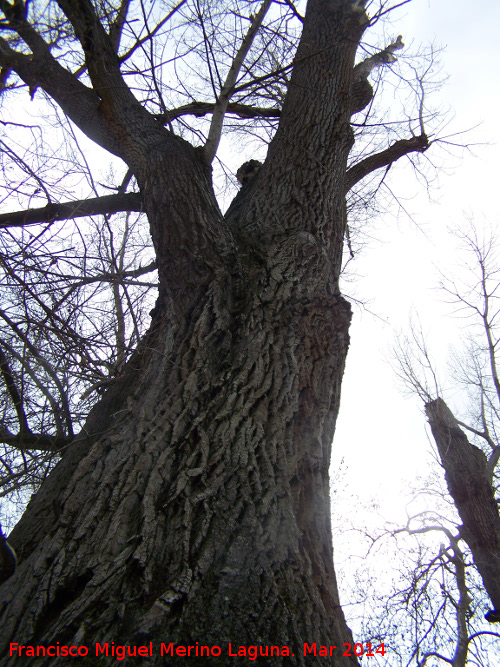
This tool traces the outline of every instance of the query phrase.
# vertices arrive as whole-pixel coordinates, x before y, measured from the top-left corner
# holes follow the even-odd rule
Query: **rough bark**
[[[493,618],[500,609],[500,518],[487,465],[487,458],[479,448],[471,444],[452,413],[444,401],[440,398],[426,404],[426,412],[444,470],[448,489],[462,521],[461,534],[471,550],[475,564],[480,574],[494,609],[491,613]]]
[[[337,646],[329,664],[358,664],[355,658],[342,657],[344,642],[353,643],[339,603],[333,564],[328,469],[348,342],[350,310],[338,287],[345,222],[344,178],[352,137],[349,121],[354,55],[367,18],[348,2],[311,0],[280,125],[264,165],[238,205],[225,220],[217,206],[204,153],[167,131],[139,106],[122,81],[112,44],[96,20],[89,2],[60,2],[86,54],[93,91],[77,82],[65,88],[66,77],[25,26],[20,26],[44,60],[43,69],[4,49],[3,56],[30,85],[40,85],[90,137],[124,159],[137,179],[157,255],[160,289],[151,328],[122,374],[89,416],[86,426],[65,453],[9,538],[20,557],[16,573],[2,586],[0,611],[2,664],[23,664],[23,659],[9,656],[9,642],[27,645],[155,644],[154,656],[140,664],[169,664],[160,654],[160,643],[221,645],[222,656],[202,664],[233,664],[226,645],[287,645],[294,657],[269,657],[267,664],[325,664],[320,655],[304,657],[303,643]],[[86,118],[82,118],[77,95],[86,100]],[[37,665],[65,664],[45,656]]]

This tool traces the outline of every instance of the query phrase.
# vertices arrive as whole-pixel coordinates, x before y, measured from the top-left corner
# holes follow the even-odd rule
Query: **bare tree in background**
[[[462,355],[455,355],[453,366],[454,389],[461,387],[468,399],[468,413],[463,422],[457,419],[442,398],[437,378],[437,371],[420,331],[413,330],[412,340],[400,340],[396,354],[402,378],[425,401],[425,409],[436,444],[440,462],[444,470],[448,490],[461,521],[454,539],[465,540],[493,607],[484,617],[492,623],[500,622],[500,518],[498,510],[498,463],[500,455],[498,436],[500,408],[500,382],[497,369],[499,337],[498,327],[500,274],[498,268],[497,246],[492,235],[482,237],[472,225],[469,231],[461,237],[473,261],[466,264],[466,277],[462,283],[446,278],[441,286],[462,317],[466,318],[468,333],[466,347]]]
[[[383,639],[392,650],[386,663],[379,655],[374,664],[408,667],[447,665],[462,667],[472,664],[487,667],[500,659],[500,634],[484,620],[484,611],[488,606],[488,599],[469,548],[461,536],[460,520],[438,471],[434,470],[425,480],[415,480],[415,488],[406,506],[408,518],[404,528],[387,523],[379,533],[374,534],[368,521],[365,529],[356,528],[351,520],[344,520],[344,528],[351,523],[359,562],[356,571],[356,583],[351,592],[349,607],[346,611],[348,622],[356,627],[363,638],[375,645]],[[340,577],[353,566],[340,566]],[[366,510],[365,517],[375,516]]]
[[[346,194],[375,170],[383,175],[399,157],[422,154],[429,146],[423,88],[418,84],[414,115],[380,125],[351,163],[348,159],[355,139],[350,116],[368,129],[374,89],[367,78],[390,67],[404,46],[400,36],[378,50],[360,42],[365,31],[392,8],[370,2],[370,19],[363,0],[309,0],[304,17],[292,2],[244,2],[114,3],[77,0],[30,4],[1,2],[0,78],[4,99],[40,99],[50,123],[50,130],[10,119],[3,125],[25,141],[6,143],[7,176],[4,203],[13,211],[0,215],[0,227],[10,227],[21,254],[18,268],[5,256],[4,267],[14,291],[30,254],[30,224],[69,219],[141,210],[147,215],[155,256],[153,263],[124,265],[124,240],[109,241],[99,278],[112,286],[115,329],[95,332],[100,341],[111,338],[115,353],[103,359],[86,347],[90,334],[76,329],[63,304],[34,301],[40,313],[34,327],[13,308],[3,319],[13,333],[3,351],[2,374],[10,406],[2,440],[20,451],[41,448],[49,441],[63,454],[9,537],[19,556],[18,568],[1,589],[1,649],[7,657],[11,641],[22,645],[167,642],[227,647],[228,643],[289,646],[268,663],[321,665],[320,655],[304,657],[303,642],[339,647],[334,664],[357,664],[339,648],[353,642],[340,608],[332,556],[328,469],[349,337],[350,307],[338,290],[346,225]],[[74,355],[98,377],[104,372],[106,391],[76,435],[69,400],[70,370],[63,381],[50,359],[63,358],[37,342],[36,328],[54,327],[69,339],[66,357]],[[242,187],[223,215],[214,192],[221,141],[228,130],[264,136],[267,155],[239,171]],[[56,146],[60,135],[70,142],[72,155],[85,168],[85,153],[80,132],[114,157],[123,173],[113,194],[103,193],[87,171],[88,193],[72,202],[65,194],[77,178]],[[158,270],[158,295],[148,331],[143,334],[132,303],[126,325],[121,311],[130,298],[126,280],[139,278],[145,267]],[[18,379],[28,376],[32,357],[46,374],[32,377],[34,388],[25,392]],[[150,664],[165,663],[156,650]],[[89,328],[100,321],[89,313]]]
[[[386,656],[375,655],[369,659],[374,666],[409,667],[467,666],[489,667],[500,662],[500,633],[483,618],[490,602],[468,546],[461,536],[461,522],[438,466],[431,466],[428,473],[409,482],[409,493],[402,496],[398,511],[405,510],[407,521],[389,520],[377,501],[364,502],[357,498],[355,488],[337,489],[343,500],[333,515],[333,529],[343,530],[344,536],[341,549],[336,555],[336,569],[340,584],[341,598],[347,601],[344,608],[348,624],[364,642],[376,646],[382,641],[391,648]],[[355,518],[350,508],[354,505],[358,511]],[[381,528],[375,530],[373,525],[379,525],[384,518]]]

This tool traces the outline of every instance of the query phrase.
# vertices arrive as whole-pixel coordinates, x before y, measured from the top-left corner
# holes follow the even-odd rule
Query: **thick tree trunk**
[[[475,564],[482,578],[486,590],[493,605],[495,621],[500,621],[500,579],[500,519],[491,481],[488,474],[486,456],[479,448],[471,444],[452,413],[444,401],[440,398],[426,404],[426,412],[444,470],[448,489],[462,521],[461,534],[471,550]]]
[[[258,294],[237,326],[214,286],[175,332],[165,318],[148,338],[127,373],[88,421],[96,437],[75,443],[36,497],[12,536],[22,562],[4,593],[13,604],[3,609],[1,620],[4,651],[10,642],[94,646],[95,642],[140,645],[152,641],[159,660],[160,643],[220,645],[227,657],[227,645],[287,645],[302,665],[304,642],[338,646],[351,641],[340,610],[333,567],[330,529],[328,463],[347,343],[348,305],[340,298],[259,303]],[[320,660],[309,657],[306,664],[320,664]]]
[[[345,173],[352,137],[350,126],[350,91],[355,52],[366,18],[350,1],[310,1],[307,18],[279,128],[263,167],[224,220],[217,206],[203,153],[141,116],[125,94],[123,106],[132,121],[113,124],[116,101],[107,99],[120,83],[108,76],[111,65],[91,74],[102,86],[101,114],[114,133],[113,150],[122,154],[138,180],[157,255],[160,289],[151,329],[124,371],[90,415],[87,424],[35,497],[11,537],[21,561],[15,575],[1,588],[1,664],[23,664],[16,651],[9,660],[9,645],[83,645],[95,652],[95,642],[153,646],[153,656],[139,664],[169,664],[175,660],[161,655],[161,644],[221,646],[222,653],[198,664],[235,664],[227,646],[287,646],[290,653],[266,659],[266,664],[357,665],[355,657],[343,657],[344,643],[353,643],[340,608],[333,566],[328,469],[348,342],[350,308],[337,289],[345,225]],[[318,646],[335,646],[326,664]],[[317,652],[304,656],[304,644],[317,645]],[[59,664],[47,656],[39,665]],[[78,19],[68,12],[78,33]]]
[[[92,414],[85,429],[93,437],[77,439],[34,500],[12,536],[22,562],[4,594],[13,602],[2,610],[3,650],[10,644],[77,643],[154,644],[160,665],[160,643],[221,645],[227,657],[227,644],[289,646],[297,664],[304,664],[303,643],[339,646],[351,641],[339,604],[332,559],[328,465],[348,341],[349,305],[338,295],[314,294],[316,281],[326,268],[315,244],[305,243],[299,234],[264,263],[259,257],[239,299],[232,299],[226,275],[199,289],[184,319],[179,320],[178,305],[159,305],[153,328],[121,379]],[[306,664],[320,664],[320,659],[309,656]]]

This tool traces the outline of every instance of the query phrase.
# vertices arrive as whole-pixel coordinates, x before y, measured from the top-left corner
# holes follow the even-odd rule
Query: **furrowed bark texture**
[[[495,610],[500,610],[500,519],[497,505],[488,473],[486,456],[479,448],[469,443],[465,434],[459,426],[456,419],[444,401],[439,398],[426,404],[426,412],[444,469],[447,485],[463,524],[461,531],[462,536],[471,549],[475,564],[483,580],[484,585]]]
[[[85,427],[31,503],[10,537],[21,561],[15,574],[2,588],[0,612],[2,664],[23,665],[22,659],[8,657],[9,642],[36,644],[156,644],[155,656],[139,664],[176,664],[176,659],[160,657],[159,642],[223,646],[221,658],[189,659],[189,664],[235,664],[227,655],[227,644],[288,646],[295,657],[268,657],[266,665],[354,665],[357,659],[342,656],[344,642],[353,642],[340,608],[333,565],[328,468],[347,350],[350,308],[337,289],[345,224],[344,176],[352,138],[349,122],[350,96],[354,58],[365,19],[349,2],[311,0],[280,126],[263,167],[223,219],[215,199],[204,154],[160,127],[121,93],[111,58],[88,68],[91,76],[104,92],[100,110],[114,148],[132,168],[140,188],[157,255],[160,291],[151,328],[124,372],[92,412]],[[100,54],[107,46],[101,34],[86,40],[91,14],[80,24],[72,12],[82,3],[67,3],[76,34],[89,51],[96,42]],[[303,642],[338,646],[331,658],[303,654]],[[47,657],[36,664],[65,664]]]

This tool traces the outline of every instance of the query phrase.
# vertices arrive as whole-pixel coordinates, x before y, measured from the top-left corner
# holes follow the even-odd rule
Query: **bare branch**
[[[16,434],[11,433],[6,429],[0,426],[0,442],[1,442],[20,451],[32,450],[48,452],[59,452],[73,442],[74,437],[69,437],[58,435],[53,435],[27,432]]]
[[[398,8],[403,6],[411,2],[413,0],[403,0],[403,1],[388,8],[384,10],[384,5],[382,5],[379,11],[374,15],[370,21],[370,25],[373,25],[383,16]]]
[[[345,192],[347,193],[355,184],[374,171],[383,167],[390,166],[400,158],[413,152],[423,153],[429,148],[430,144],[426,134],[418,136],[415,136],[409,139],[402,139],[397,141],[385,150],[370,156],[357,163],[346,172],[345,181]]]
[[[285,0],[286,3],[290,8],[294,16],[302,23],[304,22],[304,17],[299,13],[294,4],[291,0]]]
[[[12,373],[8,360],[3,351],[0,347],[0,371],[4,379],[7,389],[15,408],[18,418],[20,433],[24,434],[30,432],[29,426],[23,405],[23,400]]]
[[[127,15],[130,3],[130,0],[122,0],[115,19],[109,30],[109,35],[114,51],[118,54],[123,28],[127,19]]]
[[[0,316],[9,326],[16,335],[26,346],[37,361],[44,369],[56,386],[62,403],[62,411],[65,417],[66,427],[68,433],[73,436],[73,429],[67,394],[57,373],[50,363],[45,359],[37,348],[31,342],[28,337],[12,319],[7,314],[3,309],[0,309]],[[59,410],[57,403],[50,393],[45,388],[41,390],[50,397],[56,421],[58,416]],[[10,351],[25,367],[27,363],[20,359],[13,349],[9,346]],[[42,388],[43,384],[37,379],[37,384]]]
[[[53,223],[55,221],[95,215],[110,214],[126,211],[134,211],[141,212],[143,208],[141,195],[137,193],[123,193],[125,194],[108,195],[96,198],[62,203],[52,203],[42,208],[3,214],[0,215],[0,228],[13,227],[20,227],[33,224]]]
[[[217,103],[200,102],[193,102],[155,116],[155,119],[164,124],[166,124],[176,119],[186,115],[192,115],[196,117],[202,117],[213,112]],[[281,110],[277,108],[256,107],[242,104],[229,102],[227,106],[226,113],[233,114],[241,118],[279,118],[281,114]]]
[[[497,446],[486,431],[480,431],[474,428],[459,420],[457,422],[461,427],[478,436],[484,439],[493,450],[497,449]]]
[[[241,68],[256,35],[268,10],[272,3],[272,0],[265,0],[262,4],[258,12],[254,17],[228,72],[226,79],[215,105],[214,111],[207,139],[204,148],[206,160],[211,163],[216,153],[220,140],[224,118],[230,98],[234,91],[234,87]]]
[[[119,58],[120,63],[122,63],[129,59],[137,49],[141,47],[144,43],[153,38],[154,36],[170,19],[184,4],[186,4],[187,0],[181,0],[155,27],[155,28],[148,32],[148,33],[144,38],[140,39],[124,54]]]

